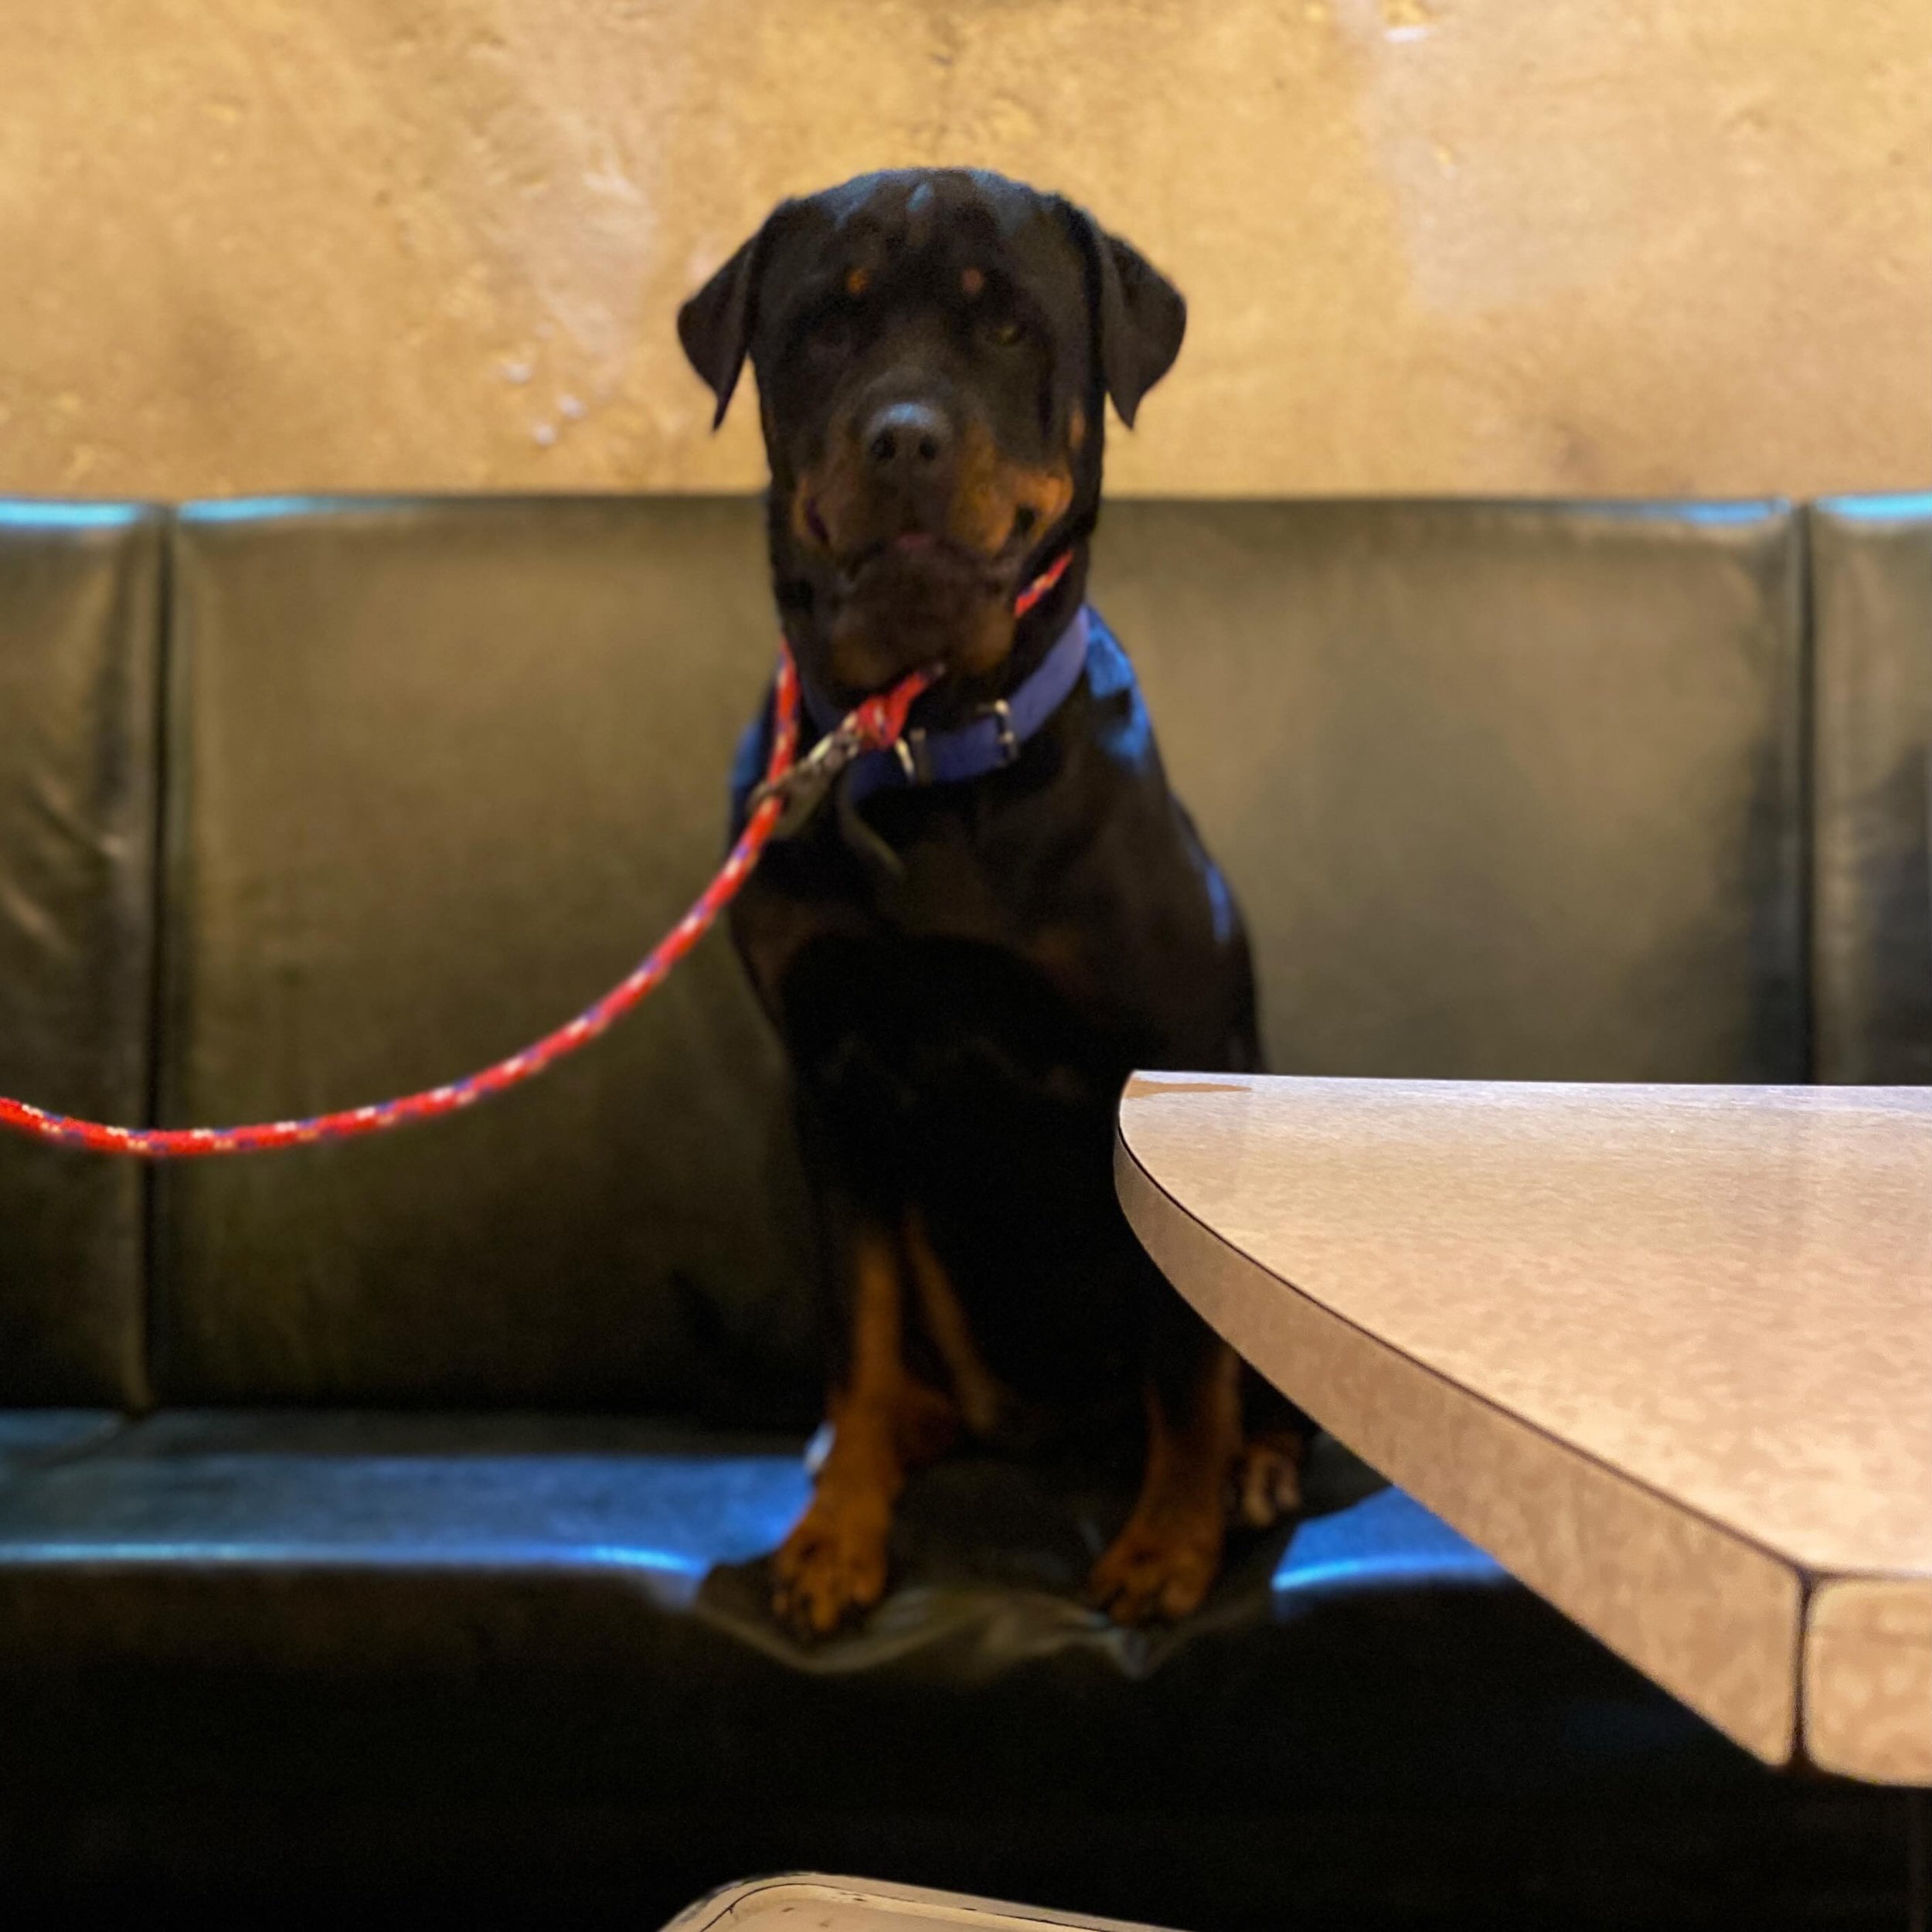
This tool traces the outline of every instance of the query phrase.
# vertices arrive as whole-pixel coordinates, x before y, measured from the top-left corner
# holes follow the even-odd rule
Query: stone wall
[[[1180,366],[1113,457],[1117,488],[1163,492],[1807,493],[1932,485],[1932,0],[23,0],[0,13],[0,491],[179,496],[303,488],[740,488],[758,477],[754,411],[741,405],[716,440],[672,333],[675,304],[782,196],[876,165],[971,161],[1065,189],[1144,247],[1189,293],[1193,328]]]

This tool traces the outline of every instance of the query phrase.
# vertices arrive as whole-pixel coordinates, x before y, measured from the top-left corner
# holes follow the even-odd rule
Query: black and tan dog
[[[755,370],[770,468],[769,543],[778,607],[818,727],[917,666],[944,665],[898,755],[872,753],[795,835],[772,847],[733,911],[736,944],[792,1058],[802,1134],[843,1301],[829,1448],[809,1508],[775,1558],[777,1612],[801,1633],[827,1633],[882,1597],[892,1512],[907,1473],[962,1437],[1024,1444],[1061,1417],[1138,1389],[1148,1422],[1144,1486],[1130,1519],[1092,1573],[1091,1599],[1124,1622],[1182,1617],[1198,1605],[1218,1570],[1230,1512],[1260,1523],[1295,1501],[1301,1430],[1291,1413],[1259,1432],[1237,1361],[1165,1284],[1127,1227],[1111,1182],[1114,1110],[1131,1069],[1253,1070],[1259,1057],[1248,945],[1228,889],[1168,787],[1128,661],[1084,599],[1088,546],[1100,498],[1105,400],[1127,424],[1181,347],[1184,301],[1139,253],[1065,201],[981,172],[881,173],[781,206],[679,314],[681,340],[723,413],[748,354]],[[768,713],[740,755],[736,814],[764,761]],[[1015,604],[1059,563],[1063,571],[1022,618]]]

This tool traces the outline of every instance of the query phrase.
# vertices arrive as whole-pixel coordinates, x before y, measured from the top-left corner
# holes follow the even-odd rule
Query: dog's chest
[[[977,837],[969,824],[935,825],[898,849],[892,870],[856,861],[835,891],[794,890],[781,872],[751,891],[736,923],[740,941],[765,999],[791,1038],[836,1032],[920,1043],[925,1059],[940,1039],[1003,1042],[1043,1065],[1052,1046],[1077,1065],[1128,1053],[1128,1037],[1145,1033],[1162,971],[1158,940],[1135,895],[1096,871],[1086,835],[1040,839]]]
[[[772,847],[733,911],[734,935],[767,1009],[778,1021],[800,1069],[862,1058],[906,1091],[984,1082],[994,1066],[1026,1070],[1028,1084],[1065,1098],[1097,1092],[1108,1107],[1131,1066],[1247,1064],[1252,1008],[1245,944],[1226,887],[1168,788],[1131,667],[1097,621],[1087,678],[1014,765],[972,781],[877,792],[859,807],[846,792],[828,801],[802,835]]]

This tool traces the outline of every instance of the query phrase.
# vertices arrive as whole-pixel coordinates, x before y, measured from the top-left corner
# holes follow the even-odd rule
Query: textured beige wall
[[[1191,298],[1193,330],[1178,370],[1114,457],[1117,488],[1175,492],[1813,492],[1932,484],[1932,0],[6,0],[0,24],[0,490],[179,495],[304,488],[740,488],[759,474],[751,410],[709,439],[703,393],[675,348],[674,307],[779,197],[877,165],[979,162],[1073,192],[1170,269]]]

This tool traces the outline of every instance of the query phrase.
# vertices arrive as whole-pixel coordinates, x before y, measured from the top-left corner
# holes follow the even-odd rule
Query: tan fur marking
[[[961,280],[963,292],[969,298],[977,298],[982,291],[985,286],[985,277],[983,272],[977,267],[969,267],[963,271]]]
[[[1096,1565],[1089,1583],[1089,1599],[1121,1624],[1179,1620],[1198,1608],[1218,1573],[1225,1541],[1227,1488],[1243,1447],[1238,1359],[1225,1345],[1217,1345],[1206,1360],[1202,1379],[1183,1417],[1169,1417],[1150,1386],[1148,1400],[1148,1454],[1141,1492],[1127,1524]]]
[[[892,1512],[909,1471],[944,1453],[957,1433],[957,1413],[947,1399],[912,1377],[903,1364],[903,1258],[884,1232],[869,1226],[856,1232],[847,1259],[852,1277],[851,1355],[847,1382],[832,1397],[834,1442],[817,1477],[812,1501],[774,1557],[776,1614],[802,1634],[823,1637],[880,1600],[887,1582],[886,1555]]]
[[[870,271],[862,267],[855,267],[849,270],[845,278],[845,288],[849,296],[856,298],[865,293],[870,283]]]
[[[811,493],[809,478],[801,478],[794,492],[789,508],[789,521],[793,535],[803,542],[815,546],[815,539],[811,531],[807,513]]]
[[[793,503],[794,526],[815,547],[821,547],[804,517],[807,504],[815,503],[835,552],[850,548],[864,524],[868,509],[866,469],[855,423],[847,423],[835,431],[829,447],[815,468],[801,474]]]
[[[1064,513],[1072,500],[1073,485],[1070,469],[1052,465],[1036,468],[1002,459],[988,429],[975,423],[961,440],[958,479],[948,535],[987,553],[998,550],[1010,539],[1016,511],[1024,507],[1036,512],[1036,529],[1043,532]]]
[[[1063,515],[1073,500],[1073,481],[1070,468],[1051,464],[1036,468],[1006,461],[1000,456],[989,430],[976,423],[961,438],[954,492],[944,534],[954,542],[989,556],[1002,549],[1012,536],[1015,513],[1023,507],[1035,512],[1036,530],[1043,532]],[[789,509],[794,531],[812,542],[806,508],[815,502],[836,549],[846,547],[867,521],[869,481],[855,426],[847,426],[818,469],[801,476]]]
[[[991,558],[1012,539],[1017,513],[1022,507],[1033,512],[1032,534],[1043,536],[1070,508],[1074,491],[1071,468],[1064,464],[1035,468],[1004,460],[985,424],[975,424],[961,437],[942,535],[957,545]],[[856,423],[847,422],[838,430],[823,460],[801,480],[788,509],[792,529],[801,543],[842,554],[897,532],[896,513],[886,514],[860,446]],[[1009,607],[990,599],[968,613],[971,634],[961,637],[953,655],[954,668],[968,675],[985,675],[1001,665],[1012,646],[1015,626]],[[842,682],[868,686],[891,675],[893,660],[861,640],[835,645],[832,674]],[[808,522],[808,509],[815,507],[830,541],[822,545]]]

